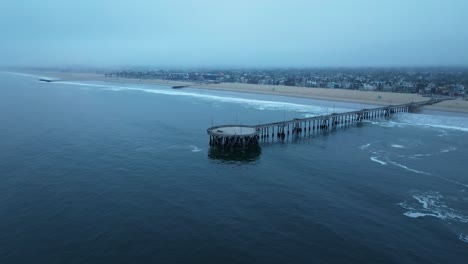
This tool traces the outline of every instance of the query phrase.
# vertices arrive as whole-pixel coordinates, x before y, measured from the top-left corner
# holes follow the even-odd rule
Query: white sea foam
[[[427,157],[440,154],[441,153],[446,153],[454,151],[458,150],[457,149],[457,148],[453,146],[449,146],[449,147],[442,149],[437,153],[418,154],[414,154],[409,156],[410,158],[423,157]]]
[[[221,96],[203,93],[191,92],[169,89],[154,89],[138,87],[132,87],[86,83],[72,82],[55,82],[57,83],[102,88],[111,91],[137,91],[155,94],[192,97],[204,100],[214,101],[226,103],[234,103],[260,110],[284,110],[302,113],[306,116],[314,116],[324,114],[331,112],[331,108],[322,107],[322,106],[300,104],[277,101],[263,100],[251,99],[229,96]],[[353,110],[354,109],[334,108],[333,112],[344,112]]]
[[[431,156],[434,154],[415,154],[411,156],[415,157],[424,157]]]
[[[405,213],[404,214],[404,215],[412,218],[415,218],[427,216],[436,216],[432,214],[419,213],[415,212],[407,212]]]
[[[399,123],[391,120],[380,120],[382,121],[371,122],[374,124],[384,127],[394,128],[395,127],[404,127],[404,125],[403,123]]]
[[[452,125],[445,125],[427,124],[421,124],[419,125],[429,127],[436,128],[440,128],[453,130],[457,130],[465,132],[468,132],[468,127],[464,127]],[[463,122],[468,122],[468,120],[466,120]]]
[[[380,141],[372,141],[374,142],[370,142],[366,144],[360,146],[359,148],[362,150],[364,150],[371,146],[373,144],[378,142]]]
[[[94,84],[88,83],[84,83],[68,81],[56,81],[58,82],[53,82],[53,84],[66,84],[78,86],[98,87],[105,88],[112,88],[117,86],[110,85]]]
[[[440,193],[436,192],[428,192],[424,193],[411,195],[418,203],[410,203],[406,202],[399,203],[400,206],[408,211],[404,213],[404,215],[412,218],[416,218],[429,216],[444,220],[448,220],[465,223],[468,223],[468,217],[465,216],[456,211],[445,204],[444,197]]]
[[[190,145],[191,151],[194,152],[199,152],[203,150],[194,145]]]
[[[378,157],[371,157],[370,159],[375,162],[380,163],[382,165],[386,165],[387,163],[378,159]]]
[[[466,132],[468,132],[468,118],[464,117],[447,116],[443,116],[420,114],[416,114],[406,113],[408,114],[400,115],[391,120],[385,120],[367,121],[373,124],[383,127],[399,127],[414,126],[418,126],[436,129],[440,134],[437,135],[441,137],[447,135],[447,130],[456,130]]]
[[[431,175],[430,173],[425,172],[416,170],[408,167],[402,164],[389,160],[388,161],[388,162],[394,165],[409,171],[420,174]]]
[[[460,233],[459,238],[460,240],[466,243],[468,243],[468,235],[466,235],[462,233]]]
[[[457,150],[457,148],[453,146],[450,146],[445,149],[440,150],[440,153],[446,153]]]
[[[44,76],[42,76],[31,74],[24,73],[14,72],[4,71],[0,71],[0,73],[8,74],[13,75],[28,77],[40,78]]]
[[[374,124],[372,125],[377,125],[383,127],[395,127],[395,124],[391,123],[390,121],[382,120],[376,121],[368,120],[364,120],[361,122],[367,123]]]
[[[446,116],[441,116],[421,114],[408,114],[399,117],[396,119],[398,124],[404,126],[412,125],[438,129],[436,130],[440,132],[447,130],[456,130],[466,132],[468,132],[468,118],[464,117]],[[447,132],[443,132],[437,136],[445,136]]]
[[[366,149],[367,148],[372,144],[370,143],[366,143],[368,144],[361,145],[359,148],[362,150]]]
[[[439,134],[436,136],[443,137],[448,135],[448,132],[444,130],[437,130],[442,134]]]
[[[445,181],[468,188],[468,184],[442,176],[436,174],[432,174],[428,172],[422,171],[412,168],[400,163],[393,161],[388,158],[390,153],[384,150],[368,149],[372,144],[380,141],[375,141],[359,146],[360,150],[367,150],[371,155],[370,160],[378,163],[384,165],[388,165],[388,163],[409,171],[419,174],[430,175],[438,178]],[[417,159],[421,157],[427,157],[435,155],[441,155],[449,151],[454,151],[458,148],[451,146],[438,152],[432,153],[422,153],[410,155],[395,155],[399,158],[404,158]],[[401,141],[406,142],[404,147],[416,145],[420,144],[420,143],[412,141],[401,139]],[[414,216],[414,214],[410,214]]]
[[[435,175],[434,176],[441,179],[452,183],[458,185],[460,185],[464,187],[468,188],[468,184],[463,183],[452,179],[441,176]]]
[[[170,145],[161,147],[161,149],[165,150],[169,150],[186,151],[184,150],[190,149],[191,152],[200,152],[204,150],[195,145],[186,145],[176,144],[174,145]]]
[[[246,107],[254,108],[260,110],[281,110],[292,111],[300,113],[306,117],[310,117],[335,112],[346,112],[354,109],[337,108],[333,109],[321,106],[292,103],[278,101],[250,99],[233,96],[223,96],[208,94],[200,92],[185,91],[163,88],[155,89],[140,87],[122,86],[114,85],[73,82],[53,82],[56,83],[102,88],[112,91],[137,91],[157,94],[194,97],[199,99],[219,102],[240,104]],[[446,129],[468,132],[468,118],[460,117],[452,117],[417,114],[401,114],[396,119],[388,121],[384,120],[380,121],[366,121],[380,126],[389,127],[404,127],[409,125],[416,126],[421,126],[435,128],[439,130],[448,130]]]

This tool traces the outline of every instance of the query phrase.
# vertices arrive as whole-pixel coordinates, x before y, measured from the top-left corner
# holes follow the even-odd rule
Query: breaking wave
[[[222,96],[205,93],[203,91],[199,92],[185,91],[161,88],[160,89],[154,88],[123,86],[107,84],[76,82],[68,82],[53,82],[56,83],[101,88],[112,91],[137,91],[156,94],[191,97],[209,101],[240,104],[245,107],[250,108],[254,108],[260,110],[270,110],[293,111],[301,114],[305,117],[311,117],[326,114],[333,112],[340,113],[357,109],[341,108],[333,108],[321,106],[305,104],[284,102],[280,101],[265,100],[242,98],[231,95]],[[427,127],[437,129],[437,131],[454,130],[468,132],[468,118],[463,117],[445,116],[439,116],[420,114],[400,113],[391,120],[371,120],[363,121],[385,127],[394,127],[417,126]],[[440,136],[445,136],[446,132],[441,132]]]
[[[370,123],[384,127],[395,127],[418,126],[435,129],[439,132],[438,136],[442,137],[447,135],[446,130],[455,130],[464,132],[468,132],[468,118],[464,117],[452,116],[441,116],[421,114],[417,114],[405,113],[398,116],[392,120],[383,120],[369,121]]]
[[[261,110],[284,110],[302,113],[307,117],[319,115],[334,112],[344,112],[356,109],[338,108],[328,108],[321,106],[301,104],[267,100],[250,99],[230,96],[223,96],[208,94],[200,92],[190,92],[171,89],[160,89],[136,87],[118,86],[114,85],[73,82],[54,82],[57,83],[81,86],[102,88],[111,91],[137,91],[155,94],[192,97],[200,99],[225,103],[233,103],[240,104],[244,106]]]
[[[0,71],[0,73],[5,74],[15,75],[20,76],[27,77],[40,78],[45,76],[40,76],[38,75],[25,73],[15,72],[4,71]]]

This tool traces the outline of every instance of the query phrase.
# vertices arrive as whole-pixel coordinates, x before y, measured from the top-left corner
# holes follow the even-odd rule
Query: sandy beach
[[[35,72],[34,74],[65,81],[100,81],[126,83],[157,85],[169,86],[184,85],[190,86],[190,88],[230,91],[238,92],[264,94],[317,99],[381,105],[400,104],[412,102],[416,102],[428,100],[429,98],[420,96],[419,94],[395,93],[371,91],[365,91],[338,89],[297,87],[289,86],[265,85],[234,83],[200,84],[192,82],[174,81],[155,79],[140,79],[107,77],[102,74],[90,73],[49,72]],[[435,105],[425,106],[424,109],[444,111],[468,113],[468,101],[460,99],[445,101]]]

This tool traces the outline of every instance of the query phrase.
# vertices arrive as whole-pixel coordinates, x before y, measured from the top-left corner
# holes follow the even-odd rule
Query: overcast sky
[[[314,67],[321,66],[413,66],[468,65],[468,0],[229,0],[107,0],[0,0],[0,65],[62,66],[73,65],[111,66],[128,65],[183,66],[245,66],[249,67],[276,66]]]

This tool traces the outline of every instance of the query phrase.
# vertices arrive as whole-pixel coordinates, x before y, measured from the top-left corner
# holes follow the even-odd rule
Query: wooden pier
[[[215,126],[207,129],[207,132],[210,137],[210,146],[214,147],[233,148],[243,148],[256,145],[262,142],[277,140],[283,140],[290,136],[300,136],[311,135],[315,133],[331,130],[336,128],[354,125],[364,120],[370,120],[380,118],[388,118],[395,114],[412,112],[420,107],[437,103],[447,99],[432,99],[427,101],[397,105],[392,105],[370,109],[365,109],[342,113],[334,113],[327,115],[318,116],[306,118],[296,118],[291,120],[285,121],[261,124],[253,126],[239,125],[227,125]]]

